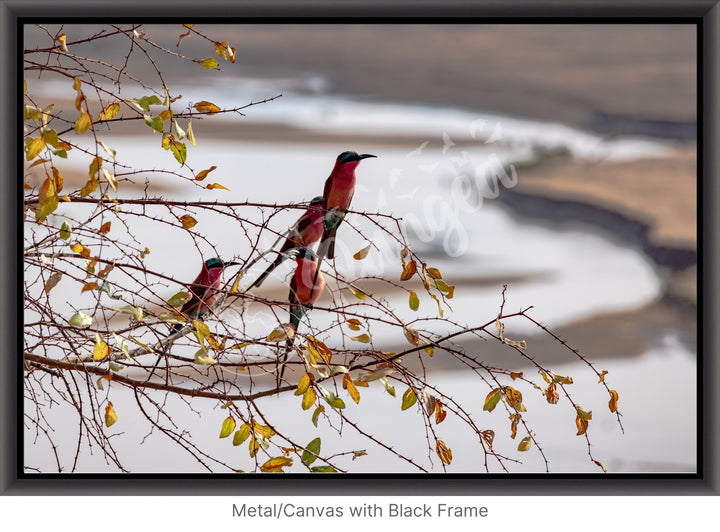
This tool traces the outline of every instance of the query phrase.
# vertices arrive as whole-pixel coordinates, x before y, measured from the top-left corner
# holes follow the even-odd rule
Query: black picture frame
[[[0,320],[3,358],[0,391],[0,493],[7,495],[140,495],[223,494],[283,495],[296,493],[300,486],[311,486],[313,494],[381,495],[406,494],[478,495],[482,494],[545,495],[720,495],[718,452],[720,442],[717,411],[720,376],[717,354],[718,285],[718,207],[720,196],[717,147],[720,118],[717,102],[720,40],[720,2],[716,0],[639,1],[536,1],[520,0],[460,2],[312,2],[286,1],[248,2],[209,0],[202,3],[183,1],[173,1],[172,18],[181,23],[191,18],[210,21],[219,16],[227,23],[233,18],[289,20],[306,23],[327,19],[373,22],[437,22],[482,20],[486,22],[670,22],[678,19],[698,25],[699,90],[698,107],[698,207],[699,321],[698,353],[699,375],[698,420],[700,449],[697,474],[614,474],[610,475],[534,474],[491,475],[431,474],[418,483],[416,475],[261,475],[239,475],[67,474],[24,474],[19,460],[23,425],[21,408],[22,390],[22,288],[20,202],[20,180],[14,177],[23,166],[18,135],[22,122],[22,109],[17,103],[21,84],[17,76],[21,63],[21,23],[36,19],[67,23],[113,18],[126,22],[139,12],[143,20],[168,22],[168,10],[159,2],[88,3],[75,0],[42,3],[0,0],[0,38],[2,42],[2,105],[4,121],[0,130],[1,161],[0,196],[3,202],[0,248],[3,252],[0,288],[4,319]]]

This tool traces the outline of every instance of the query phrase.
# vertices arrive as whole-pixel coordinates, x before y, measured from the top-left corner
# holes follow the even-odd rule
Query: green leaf
[[[186,291],[182,291],[173,295],[168,301],[169,305],[174,308],[180,307],[190,300],[192,298],[192,294]]]
[[[194,363],[198,365],[203,365],[207,366],[216,364],[218,362],[211,357],[207,355],[208,351],[207,347],[203,347],[197,351],[194,356]]]
[[[319,455],[321,447],[321,439],[318,437],[309,442],[306,447],[302,455],[302,461],[304,464],[309,466],[311,464],[317,459],[317,455]]]
[[[326,466],[316,466],[311,468],[311,471],[315,473],[337,473],[337,470],[333,467],[329,465],[324,465]]]
[[[419,299],[415,291],[411,291],[409,297],[409,306],[413,311],[417,311],[419,307]]]
[[[489,393],[486,397],[484,404],[483,409],[487,411],[492,412],[502,397],[503,396],[502,389],[496,388]]]
[[[68,240],[72,232],[72,230],[70,226],[67,222],[63,222],[63,223],[60,230],[60,237],[64,240]]]
[[[144,114],[143,117],[147,125],[153,129],[159,132],[163,133],[163,120],[159,117],[153,117],[148,114]]]
[[[184,164],[187,159],[187,149],[185,144],[181,142],[175,141],[171,141],[170,145],[170,149],[177,161],[182,165]]]
[[[140,98],[136,98],[128,101],[140,110],[146,113],[150,111],[150,105],[162,105],[162,101],[155,95],[151,95]]]
[[[403,395],[402,399],[401,410],[406,410],[416,404],[417,400],[417,396],[415,392],[412,388],[408,387],[408,388]]]
[[[93,321],[92,317],[84,313],[80,312],[76,312],[69,320],[70,324],[77,327],[89,327]]]
[[[228,437],[234,431],[236,424],[234,417],[230,416],[224,420],[219,437],[222,438]]]
[[[390,384],[386,377],[379,380],[384,384],[385,389],[387,393],[396,398],[396,394],[394,386]]]
[[[325,395],[324,399],[331,407],[339,409],[345,409],[345,404],[343,400],[332,392],[328,391]]]

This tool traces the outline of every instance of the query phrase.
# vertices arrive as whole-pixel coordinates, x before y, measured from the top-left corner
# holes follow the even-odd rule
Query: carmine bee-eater
[[[322,208],[324,202],[323,197],[318,196],[311,201],[307,210],[296,222],[290,231],[287,238],[281,247],[277,252],[278,256],[268,267],[253,284],[250,288],[259,287],[275,268],[277,268],[288,256],[287,252],[293,249],[306,248],[319,241],[323,233],[323,218],[324,212]]]
[[[180,311],[191,319],[199,318],[212,309],[223,293],[219,290],[222,280],[222,273],[226,267],[239,264],[236,262],[224,262],[218,258],[212,258],[205,261],[199,274],[192,284],[188,287],[192,297],[182,307]],[[172,333],[179,332],[186,324],[177,324],[172,328]]]
[[[296,261],[297,265],[295,273],[291,280],[289,296],[290,310],[290,324],[296,332],[301,319],[321,295],[325,287],[325,280],[323,274],[318,269],[317,258],[313,252],[306,248],[300,248],[297,253]],[[283,363],[286,359],[293,342],[292,338],[287,340],[286,348],[282,361]],[[282,379],[284,372],[284,365],[278,378]]]
[[[361,160],[377,156],[369,154],[359,154],[350,150],[342,153],[337,157],[334,168],[325,183],[323,198],[323,208],[326,212],[325,217],[324,230],[321,242],[318,248],[318,256],[334,259],[335,243],[335,236],[338,228],[341,223],[353,197],[356,181],[355,170]]]

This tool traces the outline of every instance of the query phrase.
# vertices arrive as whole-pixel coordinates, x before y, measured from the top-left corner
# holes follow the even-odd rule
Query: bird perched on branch
[[[307,210],[296,222],[290,231],[287,238],[281,247],[277,252],[278,256],[258,278],[249,288],[259,287],[270,274],[275,269],[288,257],[288,251],[293,249],[306,248],[319,241],[323,233],[323,197],[318,196],[311,201]]]
[[[201,317],[213,308],[220,298],[223,293],[219,290],[221,283],[223,270],[230,266],[240,264],[236,262],[224,262],[218,258],[212,258],[205,261],[200,272],[192,284],[188,287],[192,297],[181,307],[180,312],[192,319],[196,319]],[[186,324],[176,324],[170,334],[180,331]]]
[[[353,197],[356,181],[355,170],[361,160],[377,156],[369,154],[359,154],[350,150],[342,153],[337,157],[334,168],[325,183],[323,197],[323,207],[325,211],[324,228],[322,239],[318,248],[318,256],[334,259],[335,247],[335,237],[337,230],[343,219]]]
[[[297,266],[290,283],[289,301],[290,305],[290,323],[294,331],[298,330],[299,322],[321,295],[325,287],[325,280],[323,274],[318,269],[317,258],[313,252],[306,248],[302,248],[297,251],[296,262]],[[284,362],[293,343],[294,336],[287,340],[286,347],[282,360]],[[284,373],[284,365],[279,376],[281,380]]]

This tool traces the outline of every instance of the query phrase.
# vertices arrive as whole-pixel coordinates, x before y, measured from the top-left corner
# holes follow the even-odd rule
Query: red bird
[[[353,197],[356,181],[355,170],[361,160],[377,156],[369,154],[360,154],[350,151],[342,152],[337,158],[335,165],[325,184],[323,197],[324,201],[322,208],[326,211],[324,229],[322,239],[318,249],[318,256],[326,256],[330,259],[334,258],[335,248],[335,237],[337,230],[343,219]]]
[[[319,241],[323,233],[323,198],[319,196],[311,201],[308,208],[304,214],[296,221],[282,247],[277,251],[278,255],[273,262],[253,284],[250,288],[259,287],[275,268],[276,268],[288,257],[287,252],[293,249],[302,248],[306,248]]]
[[[221,284],[223,271],[226,267],[239,264],[235,262],[224,262],[218,258],[211,258],[204,262],[201,271],[197,277],[189,287],[192,298],[183,305],[180,311],[191,319],[200,318],[215,306],[222,293],[219,289]],[[170,332],[174,333],[182,329],[186,324],[176,324]]]
[[[301,319],[321,295],[325,287],[325,280],[322,272],[318,270],[318,264],[316,256],[308,248],[303,248],[298,251],[296,259],[297,267],[294,275],[291,280],[289,296],[290,310],[290,323],[296,332]],[[293,339],[287,339],[286,350],[282,360],[284,362],[293,343]],[[284,365],[278,378],[282,379],[284,372]]]

